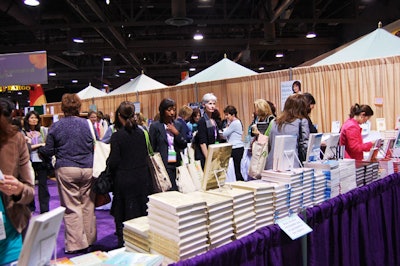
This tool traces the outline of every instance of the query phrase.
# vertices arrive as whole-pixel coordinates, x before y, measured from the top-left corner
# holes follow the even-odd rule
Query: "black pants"
[[[123,239],[123,222],[139,217],[147,215],[147,203],[148,199],[146,194],[140,195],[131,195],[133,194],[125,195],[122,193],[114,193],[112,205],[111,213],[114,217],[116,228],[116,234],[118,238],[118,246],[122,246],[124,242]]]
[[[48,212],[49,211],[49,207],[50,195],[48,189],[47,181],[48,175],[47,164],[43,162],[33,162],[32,164],[35,174],[35,178],[38,182],[38,196],[40,208],[40,213]],[[36,209],[35,202],[33,201],[29,206],[32,212]]]
[[[241,160],[243,156],[244,150],[243,146],[242,148],[238,148],[232,149],[231,157],[233,158],[235,173],[237,182],[238,181],[242,181],[244,180],[243,178],[240,170],[241,166]]]

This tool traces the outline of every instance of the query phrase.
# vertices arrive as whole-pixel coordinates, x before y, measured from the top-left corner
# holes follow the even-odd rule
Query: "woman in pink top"
[[[362,105],[356,104],[350,108],[350,113],[349,118],[343,125],[341,129],[340,140],[340,145],[345,145],[345,158],[351,158],[357,160],[363,160],[363,152],[369,151],[372,147],[374,143],[372,142],[363,143],[360,124],[362,124],[369,120],[374,113],[369,105]]]

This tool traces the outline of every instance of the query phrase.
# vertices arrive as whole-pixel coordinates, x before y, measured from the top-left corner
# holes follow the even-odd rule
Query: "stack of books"
[[[340,176],[339,165],[338,161],[334,160],[327,160],[323,161],[311,162],[306,162],[304,165],[305,167],[314,169],[314,177],[312,191],[313,204],[318,204],[326,200],[336,196],[340,194]],[[321,197],[321,191],[323,191],[323,197]]]
[[[247,182],[242,181],[238,181],[231,183],[231,186],[234,187],[253,191],[254,195],[254,206],[256,218],[256,223],[255,227],[258,229],[265,226],[270,225],[274,223],[274,211],[273,198],[274,188],[276,185],[276,183],[268,182],[261,180],[255,180]]]
[[[367,165],[366,164],[365,175],[365,184],[368,184],[378,179],[379,177],[379,163],[377,162],[372,162]]]
[[[149,234],[150,240],[150,251],[154,254],[160,254],[166,257],[168,261],[176,261],[189,258],[198,254],[206,252],[208,247],[207,228],[207,207],[205,201],[176,191],[170,191],[154,194],[149,196],[148,209]]]
[[[313,192],[314,170],[313,168],[303,168],[302,185],[302,198],[301,207],[303,208],[307,208],[312,206],[313,204]]]
[[[351,190],[357,188],[356,175],[356,167],[355,160],[353,159],[342,159],[344,160],[339,160],[340,178],[340,194],[342,194],[346,193]]]
[[[255,213],[253,201],[254,196],[252,191],[237,188],[233,188],[230,186],[226,185],[220,189],[208,190],[207,193],[209,193],[227,197],[231,198],[233,202],[233,216],[234,236],[236,240],[251,233],[255,231]]]
[[[289,216],[291,214],[290,207],[290,194],[291,192],[289,183],[279,182],[273,182],[275,183],[273,195],[274,220],[274,223],[279,219]]]
[[[207,226],[209,245],[209,250],[226,244],[232,241],[234,237],[233,216],[233,202],[232,198],[213,194],[204,192],[197,191],[195,192],[188,193],[188,195],[201,199],[205,201],[207,205],[207,211],[208,221]]]
[[[398,158],[393,158],[393,169],[394,173],[396,173],[400,172],[400,159]]]
[[[311,190],[312,198],[312,203],[313,205],[317,205],[325,201],[326,200],[325,193],[326,177],[324,172],[322,171],[314,171],[314,175],[312,185],[312,192]]]
[[[393,160],[391,159],[383,159],[379,161],[379,168],[381,172],[380,171],[380,176],[381,178],[392,174],[394,173],[394,167]]]
[[[303,168],[296,168],[289,171],[282,171],[282,172],[270,170],[266,170],[262,171],[261,175],[261,179],[265,181],[272,182],[281,182],[287,184],[288,192],[286,202],[288,205],[289,211],[292,212],[297,213],[300,208],[301,208],[303,200],[302,182],[303,182]]]
[[[326,177],[326,181],[325,198],[326,200],[337,196],[340,195],[340,171],[339,167],[332,169],[329,171],[324,171]]]
[[[358,161],[356,161],[356,183],[357,187],[360,187],[365,185],[365,168],[366,162]]]
[[[125,244],[127,251],[147,253],[150,252],[149,231],[149,224],[147,215],[129,220],[123,223],[124,224],[123,233]]]

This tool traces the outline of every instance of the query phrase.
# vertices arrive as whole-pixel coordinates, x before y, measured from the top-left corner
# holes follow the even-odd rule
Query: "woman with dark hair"
[[[31,174],[31,169],[28,149],[25,138],[18,130],[15,126],[11,125],[9,117],[11,114],[1,102],[0,104],[0,169],[4,178],[0,183],[0,212],[2,216],[3,236],[0,240],[0,265],[17,265],[12,263],[18,260],[22,247],[22,237],[21,233],[27,226],[32,213],[27,206],[34,198],[34,188],[33,177]]]
[[[192,133],[192,134],[196,132],[197,132],[198,126],[198,124],[197,124],[201,117],[201,113],[199,108],[194,108],[188,123],[187,124],[187,125],[189,129]]]
[[[29,139],[31,146],[31,150],[30,157],[35,174],[38,181],[39,202],[40,208],[40,213],[49,212],[49,205],[50,195],[48,190],[47,179],[48,174],[47,167],[47,162],[40,157],[38,151],[39,148],[45,145],[45,132],[40,123],[40,116],[38,112],[34,111],[29,111],[24,118],[23,129],[24,133]],[[33,207],[35,206],[33,200]]]
[[[105,133],[102,139],[100,140],[103,142],[109,144],[111,139],[112,134],[114,133],[122,127],[122,125],[119,119],[118,120],[119,112],[119,106],[115,112],[115,116],[116,118],[113,124],[110,125],[105,132]]]
[[[176,116],[176,106],[175,101],[169,98],[164,98],[159,105],[159,111],[160,117],[159,121],[154,121],[150,127],[149,132],[151,144],[154,152],[159,152],[170,178],[172,186],[171,190],[177,190],[176,180],[176,167],[180,166],[181,160],[180,152],[184,150],[187,146],[186,136],[182,124],[175,120]]]
[[[311,120],[310,116],[311,112],[314,108],[316,103],[315,99],[312,94],[306,92],[302,94],[306,99],[307,103],[307,111],[308,115],[307,120],[308,120],[310,133],[316,133],[318,132],[313,123]]]
[[[116,118],[122,126],[111,136],[111,149],[108,161],[108,165],[111,171],[113,180],[113,198],[111,212],[114,218],[119,247],[123,246],[123,222],[135,218],[147,215],[147,198],[151,181],[150,172],[147,161],[148,154],[145,136],[143,131],[137,124],[135,114],[135,107],[132,102],[125,101],[121,103],[116,112]]]
[[[301,93],[301,85],[300,81],[297,81],[297,80],[293,82],[292,86],[292,90],[294,94],[299,93]]]
[[[87,252],[87,248],[95,242],[97,233],[96,228],[96,217],[94,211],[94,202],[95,194],[91,192],[92,185],[94,141],[87,120],[79,117],[81,105],[81,100],[77,94],[64,94],[62,97],[61,108],[64,113],[64,117],[50,127],[46,141],[46,146],[40,147],[38,152],[50,157],[54,155],[56,156],[55,170],[61,206],[66,208],[64,217],[65,231],[65,253],[70,254],[83,253]]]
[[[241,122],[237,117],[237,110],[234,106],[228,105],[224,110],[225,117],[228,121],[227,126],[223,131],[223,136],[227,139],[228,143],[232,143],[232,151],[231,156],[233,159],[236,179],[237,181],[244,180],[241,173],[240,168],[240,163],[243,156],[244,150],[244,144],[242,140],[243,132],[243,126]]]
[[[360,105],[356,103],[350,110],[349,118],[343,125],[341,129],[340,136],[340,145],[345,145],[345,158],[351,158],[357,160],[363,160],[363,152],[371,151],[370,150],[375,143],[371,142],[363,143],[360,124],[367,122],[374,113],[372,109],[369,105]]]
[[[265,168],[267,170],[272,169],[273,165],[273,157],[274,149],[275,137],[279,135],[293,135],[297,136],[300,140],[299,146],[300,144],[303,150],[307,150],[308,143],[309,137],[309,129],[307,117],[308,117],[307,110],[307,103],[305,97],[301,94],[291,94],[287,99],[285,103],[283,111],[280,116],[275,119],[272,125],[270,133],[268,142],[270,151],[269,152]],[[300,167],[299,161],[294,163],[294,168]],[[299,137],[300,131],[301,127],[301,134]]]

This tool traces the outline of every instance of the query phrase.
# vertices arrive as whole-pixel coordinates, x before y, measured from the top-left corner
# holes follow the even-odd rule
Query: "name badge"
[[[168,152],[168,163],[176,163],[177,159],[177,154],[175,150],[171,149],[169,149]]]

